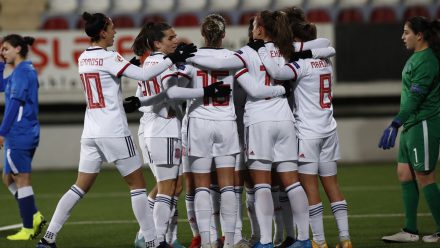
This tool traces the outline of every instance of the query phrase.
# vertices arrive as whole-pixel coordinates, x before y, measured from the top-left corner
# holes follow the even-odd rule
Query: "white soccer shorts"
[[[188,135],[188,143],[187,147],[189,156],[208,158],[231,155],[234,155],[240,152],[238,137],[237,126],[235,121],[222,121],[208,120],[197,118],[189,118]]]
[[[272,162],[295,161],[298,159],[297,152],[297,141],[295,128],[293,121],[276,121],[272,122],[266,121],[268,122],[261,122],[248,126],[245,133],[246,147],[246,155],[248,160],[264,160]]]
[[[142,163],[134,143],[131,136],[126,137],[106,138],[81,138],[81,146],[79,166],[78,171],[86,173],[99,173],[103,162],[114,163],[121,175],[124,177],[130,174],[141,167]]]

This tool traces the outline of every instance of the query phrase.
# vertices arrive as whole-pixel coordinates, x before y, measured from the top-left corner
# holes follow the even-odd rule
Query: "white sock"
[[[284,191],[280,191],[279,199],[282,211],[284,229],[286,233],[286,236],[296,239],[296,232],[291,208],[289,199],[286,192]]]
[[[253,188],[251,189],[247,188],[246,191],[246,197],[247,213],[250,221],[251,227],[251,236],[254,237],[259,240],[260,236],[260,230],[258,222],[256,215],[255,206],[255,192]]]
[[[174,196],[173,199],[172,203],[170,216],[168,229],[167,234],[167,242],[168,244],[172,244],[177,238],[178,220],[178,213],[177,206],[178,196]]]
[[[18,189],[15,182],[11,183],[8,187],[8,189],[13,196],[16,197],[16,196]]]
[[[297,240],[305,240],[309,239],[309,214],[308,199],[304,190],[300,183],[297,182],[287,187],[286,188],[286,192],[288,196],[291,206],[294,220],[298,230],[298,235]]]
[[[268,184],[256,184],[254,188],[255,190],[255,208],[258,222],[260,229],[261,234],[260,241],[261,244],[267,244],[272,242],[272,219],[274,212],[274,207],[271,195],[271,186]]]
[[[210,239],[211,243],[212,243],[218,240],[218,230],[219,232],[221,226],[220,209],[220,194],[219,189],[217,185],[211,185],[210,188],[211,204],[212,208],[212,212],[210,226]]]
[[[56,208],[44,237],[49,243],[54,243],[57,235],[60,230],[70,215],[73,208],[85,194],[83,190],[81,190],[77,185],[72,185],[70,189],[65,193],[59,201]]]
[[[339,232],[339,237],[341,241],[344,240],[350,239],[349,231],[348,218],[348,208],[346,200],[342,200],[344,201],[332,202],[331,204],[331,208],[337,224]]]
[[[220,190],[221,198],[221,212],[220,210],[222,221],[222,230],[225,234],[224,247],[227,248],[232,248],[234,244],[234,236],[236,224],[237,210],[237,205],[236,198],[233,186],[225,186]]]
[[[156,240],[156,232],[152,212],[149,208],[145,207],[148,203],[147,194],[146,189],[136,189],[130,191],[131,195],[131,200],[133,212],[140,226],[143,235],[146,242],[148,242]]]
[[[186,194],[185,200],[187,213],[187,218],[194,237],[199,236],[199,231],[198,227],[195,213],[194,208],[194,195],[190,195]]]
[[[162,194],[157,194],[154,206],[153,215],[156,231],[158,242],[166,241],[165,240],[165,238],[167,230],[171,212],[171,204],[172,199],[170,196]]]
[[[283,240],[283,219],[281,206],[279,200],[279,186],[273,186],[271,189],[271,193],[274,206],[274,214],[273,218],[274,226],[274,235],[273,237],[274,245],[280,245]]]
[[[243,187],[241,186],[235,186],[234,189],[237,205],[237,211],[236,222],[234,238],[234,245],[238,243],[239,241],[243,239],[242,234],[242,228],[243,224],[242,220],[243,216],[242,201],[242,197]]]
[[[211,205],[210,196],[210,192],[208,188],[204,187],[200,187],[195,190],[195,201],[194,201],[196,217],[199,230],[201,238],[202,245],[210,245],[210,224],[212,212]]]
[[[323,223],[323,206],[321,201],[320,203],[313,205],[309,206],[309,210],[310,224],[312,230],[313,236],[313,240],[319,244],[321,244],[326,241],[325,240],[324,230]]]
[[[148,201],[148,205],[151,211],[153,211],[155,202],[155,199],[150,197],[150,196],[147,197]]]

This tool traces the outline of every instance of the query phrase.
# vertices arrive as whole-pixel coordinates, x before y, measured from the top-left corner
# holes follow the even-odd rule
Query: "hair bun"
[[[88,22],[92,22],[93,21],[93,17],[90,13],[86,12],[83,12],[82,17],[84,20],[84,21]]]
[[[34,44],[35,38],[27,36],[23,37],[23,38],[26,44],[29,44],[27,45],[32,46],[33,42]]]

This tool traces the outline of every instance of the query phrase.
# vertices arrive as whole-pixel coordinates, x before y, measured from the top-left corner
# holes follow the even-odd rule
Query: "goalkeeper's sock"
[[[429,207],[437,226],[437,232],[440,232],[440,191],[438,185],[435,183],[431,183],[433,184],[426,185],[423,189],[424,194]]]
[[[405,215],[405,225],[404,229],[411,233],[418,233],[417,224],[417,210],[419,199],[419,191],[417,183],[414,179],[413,181],[403,182],[401,184],[403,196],[403,200]]]
[[[49,243],[54,243],[58,232],[59,232],[63,225],[70,215],[73,208],[86,193],[76,185],[72,185],[71,187],[63,196],[59,201],[57,206],[44,237]]]
[[[346,240],[350,239],[349,231],[348,218],[348,208],[346,200],[341,200],[343,201],[332,202],[331,204],[331,208],[334,215],[339,232],[339,237],[340,241]]]

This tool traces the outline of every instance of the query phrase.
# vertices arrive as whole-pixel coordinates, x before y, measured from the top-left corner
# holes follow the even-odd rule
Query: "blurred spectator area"
[[[317,23],[399,23],[411,16],[422,15],[434,18],[440,18],[440,0],[0,0],[0,20],[1,30],[45,29],[50,30],[74,29],[82,27],[80,15],[84,11],[105,13],[111,16],[118,28],[133,28],[140,27],[145,21],[165,21],[177,27],[198,26],[207,14],[215,12],[224,15],[230,25],[247,25],[249,18],[258,11],[268,9],[275,10],[290,6],[298,6],[304,9],[309,21]]]

